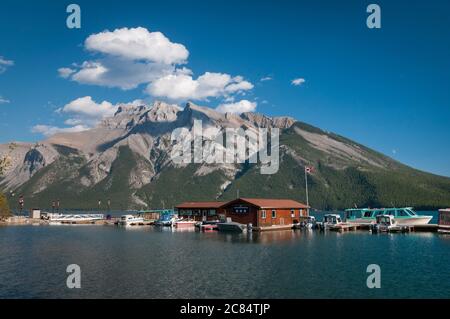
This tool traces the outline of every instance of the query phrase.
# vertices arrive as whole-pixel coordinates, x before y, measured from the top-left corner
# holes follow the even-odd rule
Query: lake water
[[[342,233],[311,231],[283,231],[242,234],[209,233],[178,231],[148,227],[127,229],[111,226],[20,226],[16,227],[0,227],[0,298],[317,298],[450,298],[450,236],[429,233],[387,234],[373,235],[367,231]],[[67,289],[66,284],[66,267],[70,264],[78,264],[81,268],[81,289]],[[369,264],[378,264],[381,268],[381,289],[369,289],[366,284],[367,274],[366,269]]]

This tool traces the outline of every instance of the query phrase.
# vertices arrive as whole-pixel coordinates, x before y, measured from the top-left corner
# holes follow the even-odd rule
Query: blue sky
[[[3,1],[0,15],[0,143],[11,141],[37,141],[46,137],[35,126],[44,124],[46,128],[68,128],[77,125],[92,126],[100,115],[88,117],[76,113],[77,107],[86,103],[104,110],[103,115],[120,102],[160,99],[174,101],[181,105],[189,99],[199,104],[215,108],[219,105],[255,108],[259,112],[269,115],[286,115],[347,137],[373,148],[411,166],[438,174],[450,176],[450,40],[450,3],[446,1],[288,1],[235,0],[218,1],[129,1]],[[174,55],[168,63],[160,63],[161,56],[155,57],[144,52],[133,60],[128,51],[115,52],[103,39],[119,28],[126,33],[137,27],[145,34],[158,31],[162,33]],[[87,79],[80,75],[76,80],[73,76],[85,68],[84,61],[120,68],[107,79]],[[366,6],[373,2],[381,6],[382,28],[377,30],[366,28]],[[172,82],[158,81],[168,73],[171,80],[187,79],[189,85],[200,85],[196,91],[180,89],[180,95],[175,99],[163,84],[172,86]],[[81,29],[67,29],[66,24],[66,6],[73,2],[81,6]],[[212,93],[202,88],[201,77],[206,73],[230,77]],[[158,70],[153,79],[151,72],[130,72],[127,68],[141,65]],[[64,79],[58,71],[62,68],[72,69],[70,75]],[[89,46],[86,40],[92,35],[98,35]],[[304,83],[293,85],[292,79],[304,79]],[[126,78],[117,80],[113,74],[125,74]],[[139,73],[148,80],[135,80]],[[233,91],[231,84],[243,89]],[[90,100],[76,100],[90,96]]]

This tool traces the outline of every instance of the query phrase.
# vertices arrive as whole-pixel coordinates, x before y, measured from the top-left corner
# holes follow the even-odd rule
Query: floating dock
[[[345,223],[345,224],[334,225],[329,227],[329,230],[332,231],[337,231],[341,232],[348,231],[355,231],[359,229],[360,229],[360,225],[356,224]]]
[[[371,228],[371,224],[341,224],[339,225],[333,226],[329,228],[329,230],[334,231],[344,232],[345,231],[366,230],[370,230]],[[439,227],[437,224],[427,224],[423,225],[403,226],[403,227],[407,228],[406,232],[437,232]]]

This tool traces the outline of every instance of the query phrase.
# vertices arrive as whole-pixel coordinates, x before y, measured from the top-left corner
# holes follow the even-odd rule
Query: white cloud
[[[120,106],[125,107],[134,107],[146,104],[143,100],[138,99],[128,103],[123,103],[113,104],[107,101],[104,101],[100,103],[95,102],[90,96],[85,96],[74,100],[62,107],[57,109],[55,112],[68,117],[63,123],[69,127],[63,127],[44,125],[36,125],[30,130],[34,133],[39,133],[48,136],[58,133],[63,133],[78,132],[91,129],[97,125],[102,119],[113,116]]]
[[[5,72],[7,68],[14,65],[14,61],[5,59],[4,57],[0,56],[0,74]]]
[[[58,70],[60,76],[80,83],[110,87],[116,87],[126,90],[133,89],[144,83],[149,83],[154,80],[170,74],[176,73],[176,65],[186,63],[189,53],[183,45],[172,42],[160,32],[151,32],[144,28],[123,28],[90,35],[85,42],[85,48],[90,51],[101,53],[105,55],[95,60],[88,60],[79,65],[72,68],[63,67]],[[179,72],[184,72],[189,69],[183,68]]]
[[[77,71],[70,76],[72,80],[80,83],[110,87],[117,87],[124,90],[135,89],[139,84],[147,83],[173,72],[174,68],[173,66],[164,64],[137,62],[115,58],[107,58],[97,61],[85,61]]]
[[[241,100],[241,101],[234,103],[222,104],[217,107],[216,110],[223,113],[236,113],[238,114],[246,112],[253,112],[256,110],[257,104],[256,102],[251,102],[247,100]]]
[[[304,78],[295,78],[297,79],[293,79],[291,82],[292,85],[296,86],[300,86],[306,82]]]
[[[76,70],[69,68],[59,68],[58,71],[59,76],[63,78],[69,78],[70,76],[71,75],[76,72]]]
[[[91,51],[95,51],[114,56],[131,60],[143,60],[166,64],[180,64],[185,63],[189,55],[189,51],[181,44],[171,42],[165,35],[160,32],[152,32],[142,27],[136,28],[123,28],[112,31],[106,31],[96,34],[90,35],[85,42],[85,48]]]
[[[153,32],[141,27],[136,28],[123,28],[112,31],[106,31],[91,35],[84,41],[84,47],[89,51],[102,54],[94,59],[85,61],[80,65],[72,64],[72,66],[58,69],[59,75],[64,78],[84,84],[121,88],[125,90],[135,89],[142,84],[146,84],[145,93],[157,98],[179,101],[184,100],[207,100],[213,98],[222,97],[230,101],[237,95],[245,95],[246,91],[253,89],[254,85],[240,76],[232,76],[225,73],[207,72],[195,79],[191,70],[180,65],[187,63],[189,51],[181,44],[171,42],[162,32]]]
[[[184,100],[188,99],[199,100],[205,100],[210,97],[218,97],[222,96],[226,97],[230,94],[252,89],[254,85],[249,82],[244,80],[241,76],[231,77],[230,75],[222,73],[217,73],[207,72],[195,79],[191,75],[185,74],[171,74],[156,80],[149,84],[146,90],[147,93],[156,97],[165,97],[174,100]]]
[[[14,61],[10,60],[6,60],[4,57],[0,56],[0,74],[4,73],[7,69],[9,67],[14,65]],[[11,102],[9,100],[4,98],[0,95],[0,104],[7,104]]]
[[[0,97],[0,104],[7,104],[11,102],[9,100],[4,98],[1,96]]]
[[[268,76],[261,78],[260,81],[263,82],[272,80],[272,77]]]
[[[55,111],[59,113],[64,113],[70,116],[70,118],[64,122],[67,125],[81,125],[87,127],[91,127],[96,125],[101,119],[114,115],[118,107],[109,102],[105,101],[98,103],[92,100],[91,96],[86,96],[74,100],[67,104],[63,107]]]
[[[42,134],[46,136],[50,136],[59,133],[69,133],[85,131],[86,130],[90,128],[82,125],[78,125],[71,127],[66,128],[62,128],[54,126],[42,125],[36,125],[30,130],[34,133]]]

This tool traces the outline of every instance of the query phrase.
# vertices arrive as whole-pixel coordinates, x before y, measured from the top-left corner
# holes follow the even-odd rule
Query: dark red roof
[[[212,202],[207,201],[203,202],[184,202],[176,206],[177,209],[194,209],[198,208],[200,209],[215,208],[219,208],[225,204],[227,202],[217,202],[219,201]]]
[[[266,199],[246,198],[240,198],[229,202],[223,205],[224,206],[242,201],[260,208],[279,209],[300,209],[300,208],[304,209],[308,208],[308,206],[293,200],[287,199]]]

